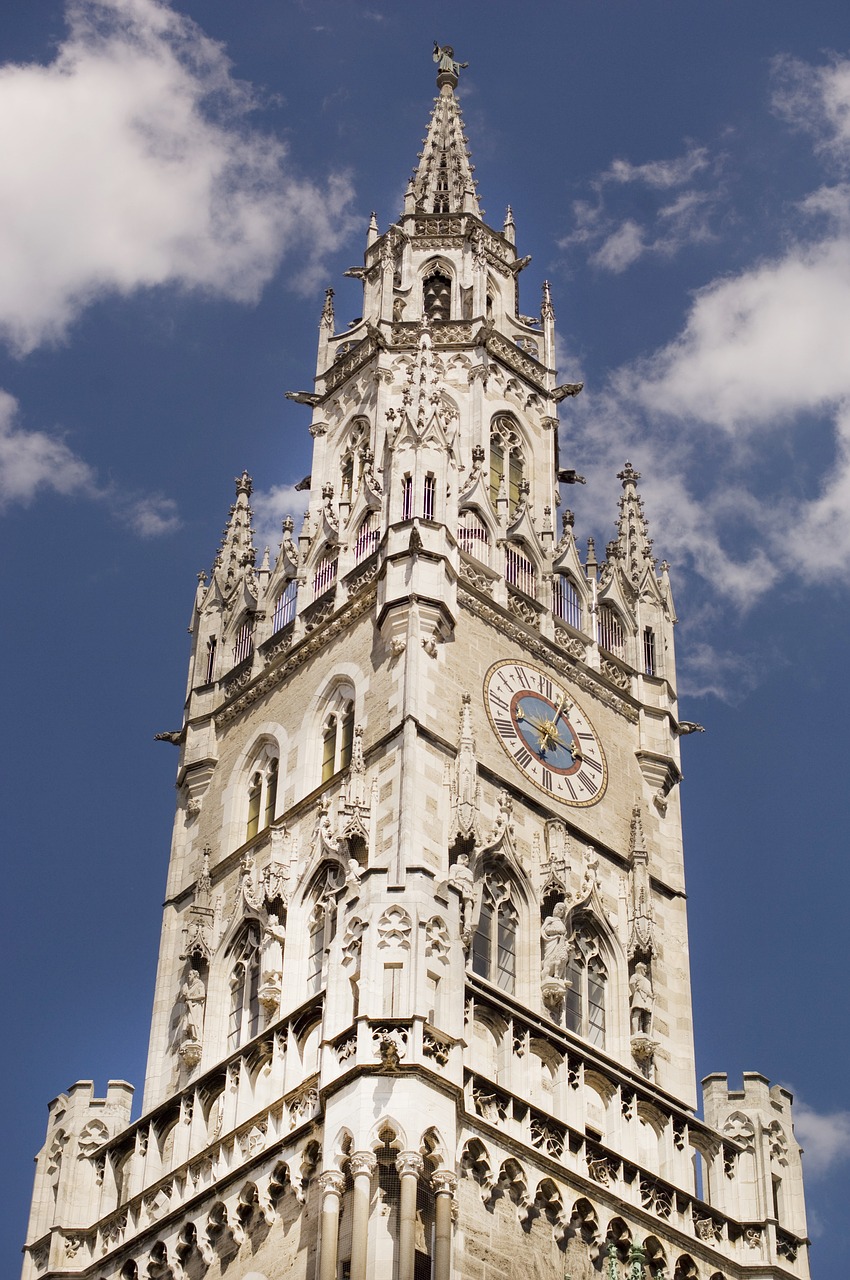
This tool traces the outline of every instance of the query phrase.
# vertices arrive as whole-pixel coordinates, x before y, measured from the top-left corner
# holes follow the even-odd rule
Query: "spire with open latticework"
[[[452,48],[435,46],[434,58],[439,64],[437,83],[440,91],[435,103],[418,165],[412,177],[409,190],[413,193],[416,213],[447,213],[468,212],[480,216],[476,187],[461,115],[454,91],[458,81],[458,69],[466,65],[454,61]]]
[[[637,491],[637,482],[641,477],[628,460],[618,476],[623,485],[623,494],[619,501],[618,538],[615,544],[620,561],[630,581],[637,586],[647,568],[655,565],[652,553],[652,540],[649,536],[643,509],[643,503]]]

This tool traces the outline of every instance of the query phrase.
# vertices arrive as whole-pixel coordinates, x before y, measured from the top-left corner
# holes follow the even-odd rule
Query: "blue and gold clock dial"
[[[505,660],[493,664],[484,679],[484,698],[491,724],[505,752],[526,777],[547,793],[566,804],[574,806],[593,805],[603,796],[607,783],[607,766],[602,746],[592,725],[567,688],[532,664],[522,661]]]

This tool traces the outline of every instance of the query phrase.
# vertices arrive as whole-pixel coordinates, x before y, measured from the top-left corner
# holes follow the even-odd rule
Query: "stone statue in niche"
[[[448,883],[454,887],[460,892],[462,899],[461,934],[465,946],[471,936],[475,898],[475,887],[468,854],[461,852],[451,868]]]
[[[262,934],[260,952],[260,975],[261,981],[258,997],[263,1005],[271,1014],[277,1009],[282,991],[283,954],[286,936],[286,931],[276,914],[269,914]]]
[[[197,969],[192,968],[181,988],[180,997],[184,1007],[182,1019],[180,1055],[188,1065],[195,1065],[200,1058],[203,1025],[206,997],[206,987]]]
[[[541,929],[543,952],[541,975],[541,988],[544,1004],[551,1010],[557,1008],[563,1000],[570,985],[565,979],[566,968],[569,957],[569,945],[566,918],[567,910],[565,901],[559,901],[554,907],[551,914],[544,919]]]
[[[632,1036],[647,1036],[651,1035],[654,994],[646,963],[638,962],[629,983],[631,1032]]]

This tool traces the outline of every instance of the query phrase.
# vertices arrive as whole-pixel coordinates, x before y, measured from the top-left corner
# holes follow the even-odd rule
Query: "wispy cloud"
[[[296,289],[313,288],[323,258],[351,233],[352,182],[344,173],[332,174],[324,186],[295,176],[282,143],[250,125],[256,98],[251,88],[235,79],[223,48],[164,0],[70,0],[66,11],[69,31],[50,65],[7,65],[0,70],[0,259],[5,264],[0,297],[0,333],[19,355],[64,337],[81,310],[98,297],[165,285],[210,292],[243,302],[254,301],[277,268],[286,249],[297,248],[302,265],[294,279]]]
[[[836,1166],[850,1161],[850,1110],[841,1110],[829,1113],[819,1113],[798,1099],[794,1107],[794,1119],[796,1136],[804,1150],[804,1166],[807,1179],[821,1178],[833,1172]]]
[[[95,469],[77,454],[59,434],[30,429],[21,424],[18,402],[5,391],[0,390],[0,515],[16,505],[27,506],[41,494],[51,492],[66,497],[102,503],[114,518],[143,538],[158,537],[175,531],[181,524],[176,504],[172,499],[157,494],[142,496],[128,492],[116,484],[101,482]]]
[[[617,159],[591,182],[593,198],[576,200],[573,205],[574,228],[558,242],[561,248],[570,249],[581,246],[594,266],[618,275],[647,254],[670,259],[688,245],[714,239],[714,222],[723,192],[716,179],[722,161],[712,161],[706,148],[692,145],[681,157],[635,164],[625,159]],[[634,203],[641,213],[624,211],[627,188],[638,188],[639,197]],[[643,210],[653,198],[656,206],[648,216]]]

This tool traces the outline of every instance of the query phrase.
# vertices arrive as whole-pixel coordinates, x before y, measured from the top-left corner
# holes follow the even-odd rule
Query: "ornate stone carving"
[[[371,1178],[375,1173],[377,1166],[377,1160],[373,1152],[367,1151],[362,1151],[353,1153],[349,1160],[349,1171],[353,1179],[363,1175],[367,1175]]]
[[[652,1029],[653,1008],[655,999],[651,980],[646,964],[639,962],[634,967],[634,972],[629,982],[630,1000],[630,1014],[631,1032],[633,1037],[649,1037]]]
[[[407,912],[399,905],[393,905],[385,910],[378,923],[379,948],[396,948],[404,950],[408,950],[410,946],[411,919]]]
[[[413,1176],[420,1177],[424,1171],[424,1162],[422,1156],[417,1152],[407,1151],[399,1154],[396,1160],[396,1168],[400,1177]]]
[[[566,969],[569,956],[569,945],[566,921],[567,908],[564,901],[556,903],[551,913],[543,922],[541,929],[543,952],[541,972],[541,991],[544,1004],[551,1010],[556,1010],[563,1001],[571,983],[565,980]]]
[[[451,1042],[432,1030],[423,1030],[423,1055],[433,1060],[441,1067],[447,1065],[450,1056]]]
[[[450,869],[448,883],[458,890],[461,895],[462,902],[461,913],[461,936],[464,946],[468,946],[471,939],[474,919],[474,910],[476,898],[476,889],[473,875],[470,867],[468,854],[461,852]]]

